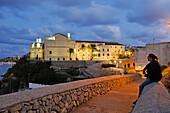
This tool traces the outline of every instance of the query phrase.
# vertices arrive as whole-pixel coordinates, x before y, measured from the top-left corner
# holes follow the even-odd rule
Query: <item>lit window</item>
[[[37,43],[37,48],[40,48],[40,43]]]
[[[33,49],[35,44],[35,43],[33,43],[32,46]]]

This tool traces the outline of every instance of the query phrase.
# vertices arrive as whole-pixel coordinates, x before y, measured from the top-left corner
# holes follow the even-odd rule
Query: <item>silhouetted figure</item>
[[[145,86],[151,83],[155,82],[159,82],[161,80],[162,76],[161,71],[161,67],[158,61],[159,61],[158,57],[154,54],[152,53],[150,54],[149,54],[147,58],[150,63],[149,62],[143,70],[143,74],[148,78],[139,86],[139,94],[138,99],[134,102],[132,103],[135,104],[136,104],[136,103],[140,96]]]

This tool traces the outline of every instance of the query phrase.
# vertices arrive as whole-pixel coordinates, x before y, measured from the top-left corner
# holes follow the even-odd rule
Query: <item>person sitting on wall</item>
[[[143,70],[143,74],[148,78],[139,86],[139,94],[138,99],[134,102],[132,103],[135,104],[136,104],[137,101],[141,95],[142,91],[146,85],[147,85],[154,82],[159,82],[161,80],[162,76],[161,71],[161,67],[159,63],[159,59],[158,58],[155,54],[151,53],[152,54],[149,54],[147,58],[150,63],[149,62]]]

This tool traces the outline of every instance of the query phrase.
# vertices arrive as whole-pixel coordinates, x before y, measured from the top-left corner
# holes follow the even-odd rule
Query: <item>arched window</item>
[[[125,63],[124,68],[126,68],[126,64]]]
[[[130,68],[130,64],[128,64],[128,68]]]

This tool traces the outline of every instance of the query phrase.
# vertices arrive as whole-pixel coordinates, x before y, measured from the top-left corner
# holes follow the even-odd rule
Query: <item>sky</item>
[[[35,41],[37,37],[41,37],[43,40],[45,36],[50,36],[51,34],[60,33],[67,35],[68,32],[71,33],[72,40],[100,41],[118,42],[125,45],[138,46],[144,46],[149,43],[170,42],[170,26],[167,25],[170,21],[170,0],[0,0],[0,58],[11,57],[14,55],[22,56],[30,51],[30,44]]]

